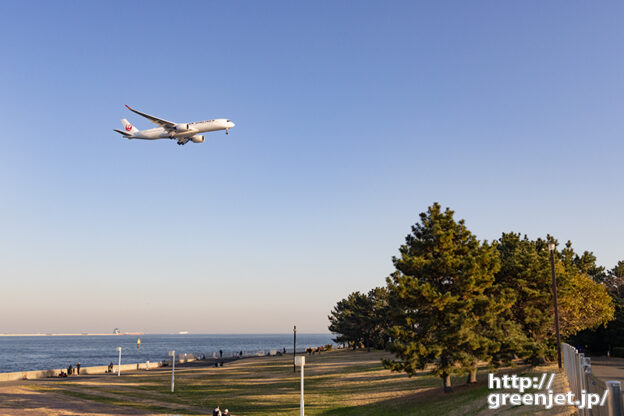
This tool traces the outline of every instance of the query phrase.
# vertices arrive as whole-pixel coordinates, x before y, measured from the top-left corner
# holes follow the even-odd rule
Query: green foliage
[[[404,371],[411,376],[431,363],[434,367],[434,372],[444,379],[446,389],[450,388],[450,375],[474,370],[478,359],[486,359],[500,348],[495,334],[497,326],[497,313],[501,311],[505,302],[489,296],[488,290],[494,281],[494,273],[500,268],[495,247],[486,243],[480,243],[466,227],[463,220],[456,222],[450,209],[442,211],[440,205],[436,203],[420,216],[422,221],[412,227],[412,233],[406,237],[405,244],[400,247],[400,257],[392,259],[397,270],[387,280],[394,325],[388,330],[392,340],[388,347],[399,359],[384,361],[384,365],[394,371]]]
[[[514,323],[513,327],[520,328],[501,350],[507,358],[514,355],[530,358],[534,360],[545,359],[549,348],[547,341],[549,334],[548,329],[553,316],[550,273],[547,242],[543,240],[531,241],[526,237],[522,238],[517,233],[503,233],[498,243],[497,248],[502,266],[496,274],[496,290],[502,293],[506,293],[510,301],[508,308],[500,318]]]
[[[333,340],[338,343],[353,346],[354,348],[362,342],[364,335],[361,328],[363,319],[362,314],[362,309],[361,305],[365,304],[367,300],[360,292],[355,292],[348,295],[348,297],[339,301],[333,309],[328,317],[330,322],[329,329],[331,332],[338,335]]]
[[[603,283],[607,277],[607,273],[605,273],[605,268],[596,264],[596,257],[592,252],[586,251],[581,255],[574,255],[573,263],[577,267],[578,271],[587,275],[595,281],[599,283]],[[569,241],[568,243],[571,249],[571,244]]]
[[[340,300],[329,315],[330,324],[329,329],[332,333],[337,334],[333,341],[356,348],[361,345],[365,345],[369,351],[373,348],[384,348],[387,342],[388,337],[385,331],[389,324],[388,299],[388,291],[384,288],[375,288],[367,294],[356,292],[352,293],[345,299]]]
[[[520,326],[521,332],[515,339],[515,343],[503,347],[502,351],[538,362],[554,357],[556,344],[554,320],[554,305],[552,291],[552,279],[548,241],[554,241],[551,236],[546,240],[531,240],[514,233],[504,233],[499,241],[498,248],[501,260],[501,269],[496,275],[496,287],[502,291],[511,291],[514,301],[505,314],[505,319],[514,322]],[[595,328],[609,321],[613,315],[613,306],[604,286],[596,282],[604,278],[604,268],[595,265],[596,257],[591,253],[586,251],[580,257],[573,250],[569,241],[561,251],[555,254],[555,272],[557,277],[560,324],[560,332],[563,338],[570,336],[586,328]]]
[[[608,271],[603,282],[610,293],[616,297],[620,298],[624,298],[624,261],[620,261],[613,268]]]
[[[550,235],[543,239],[532,240],[515,233],[503,233],[500,239],[491,244],[481,242],[467,229],[463,220],[454,221],[454,211],[434,203],[413,227],[399,250],[400,256],[392,258],[396,269],[386,280],[388,289],[376,288],[365,295],[357,292],[338,302],[330,316],[330,330],[338,335],[335,340],[355,347],[362,344],[379,348],[387,347],[396,357],[384,360],[384,367],[412,375],[431,365],[434,373],[443,378],[445,389],[450,388],[451,375],[470,373],[470,382],[476,381],[476,363],[483,360],[493,367],[504,365],[519,357],[538,363],[554,358],[556,348],[551,260],[548,242],[557,242]],[[553,254],[559,304],[560,332],[563,339],[596,341],[604,346],[624,346],[624,261],[607,271],[596,263],[596,257],[590,251],[576,254],[568,241],[563,248]]]
[[[579,345],[595,354],[605,354],[613,347],[624,347],[624,298],[620,297],[621,286],[607,286],[607,289],[611,289],[609,293],[615,308],[614,319],[607,323],[602,325],[595,329],[586,329],[571,337],[569,341],[572,345]],[[609,273],[613,273],[613,268]],[[622,264],[621,260],[618,265]]]

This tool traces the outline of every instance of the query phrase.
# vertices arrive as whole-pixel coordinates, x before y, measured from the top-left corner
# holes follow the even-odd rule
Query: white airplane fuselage
[[[190,141],[194,143],[204,143],[205,137],[199,133],[223,130],[228,134],[230,129],[236,125],[228,119],[214,119],[210,120],[186,123],[178,123],[162,119],[136,110],[126,105],[129,110],[147,119],[151,122],[159,126],[151,129],[139,130],[134,126],[125,118],[121,119],[124,130],[112,129],[128,139],[156,140],[159,139],[177,139],[177,145],[183,145]]]
[[[186,137],[201,133],[224,130],[228,130],[234,126],[234,123],[226,119],[215,119],[211,120],[188,123],[184,123],[174,130],[167,130],[163,127],[159,127],[143,130],[133,133],[129,139],[136,139],[153,140],[169,138],[179,138]]]

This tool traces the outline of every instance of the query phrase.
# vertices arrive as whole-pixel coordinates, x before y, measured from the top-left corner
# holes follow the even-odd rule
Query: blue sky
[[[591,250],[609,268],[624,257],[620,240],[624,230],[622,176],[624,88],[623,3],[551,2],[113,2],[2,2],[0,13],[8,17],[0,29],[3,64],[0,68],[0,146],[0,270],[4,283],[0,313],[15,319],[1,321],[0,332],[143,330],[147,332],[289,332],[295,323],[301,332],[325,332],[330,308],[349,292],[377,287],[392,270],[391,259],[420,213],[435,201],[452,208],[481,239],[493,240],[506,230],[527,233],[532,239],[551,233],[561,241],[571,240],[578,251]],[[237,125],[229,134],[209,133],[204,144],[128,141],[111,131],[126,117],[140,129],[152,125],[124,108],[124,104],[176,122],[230,117]]]

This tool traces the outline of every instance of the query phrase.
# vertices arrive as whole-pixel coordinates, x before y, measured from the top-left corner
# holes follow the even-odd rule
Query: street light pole
[[[119,352],[118,371],[118,376],[120,376],[121,362],[122,347],[117,347],[117,351]]]
[[[554,305],[555,319],[555,325],[557,345],[558,367],[560,370],[562,367],[561,348],[561,344],[559,322],[558,300],[557,297],[557,288],[555,272],[554,257],[555,245],[552,241],[548,245],[550,253],[550,258],[552,277],[552,285]]]
[[[294,335],[294,339],[293,356],[293,372],[296,372],[296,327],[295,325],[293,331]]]
[[[171,350],[173,351],[169,351],[169,356],[173,357],[172,358],[172,365],[171,384],[171,391],[173,394],[174,390],[174,383],[175,365],[175,350]]]
[[[297,357],[296,356],[295,365],[301,366],[301,379],[300,386],[301,390],[300,395],[300,416],[304,416],[304,373],[305,359],[305,355]]]

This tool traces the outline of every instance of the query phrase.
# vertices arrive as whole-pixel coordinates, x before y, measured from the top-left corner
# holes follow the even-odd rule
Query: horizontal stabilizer
[[[132,137],[132,135],[125,132],[117,129],[113,129],[114,131],[119,133],[126,137]]]

